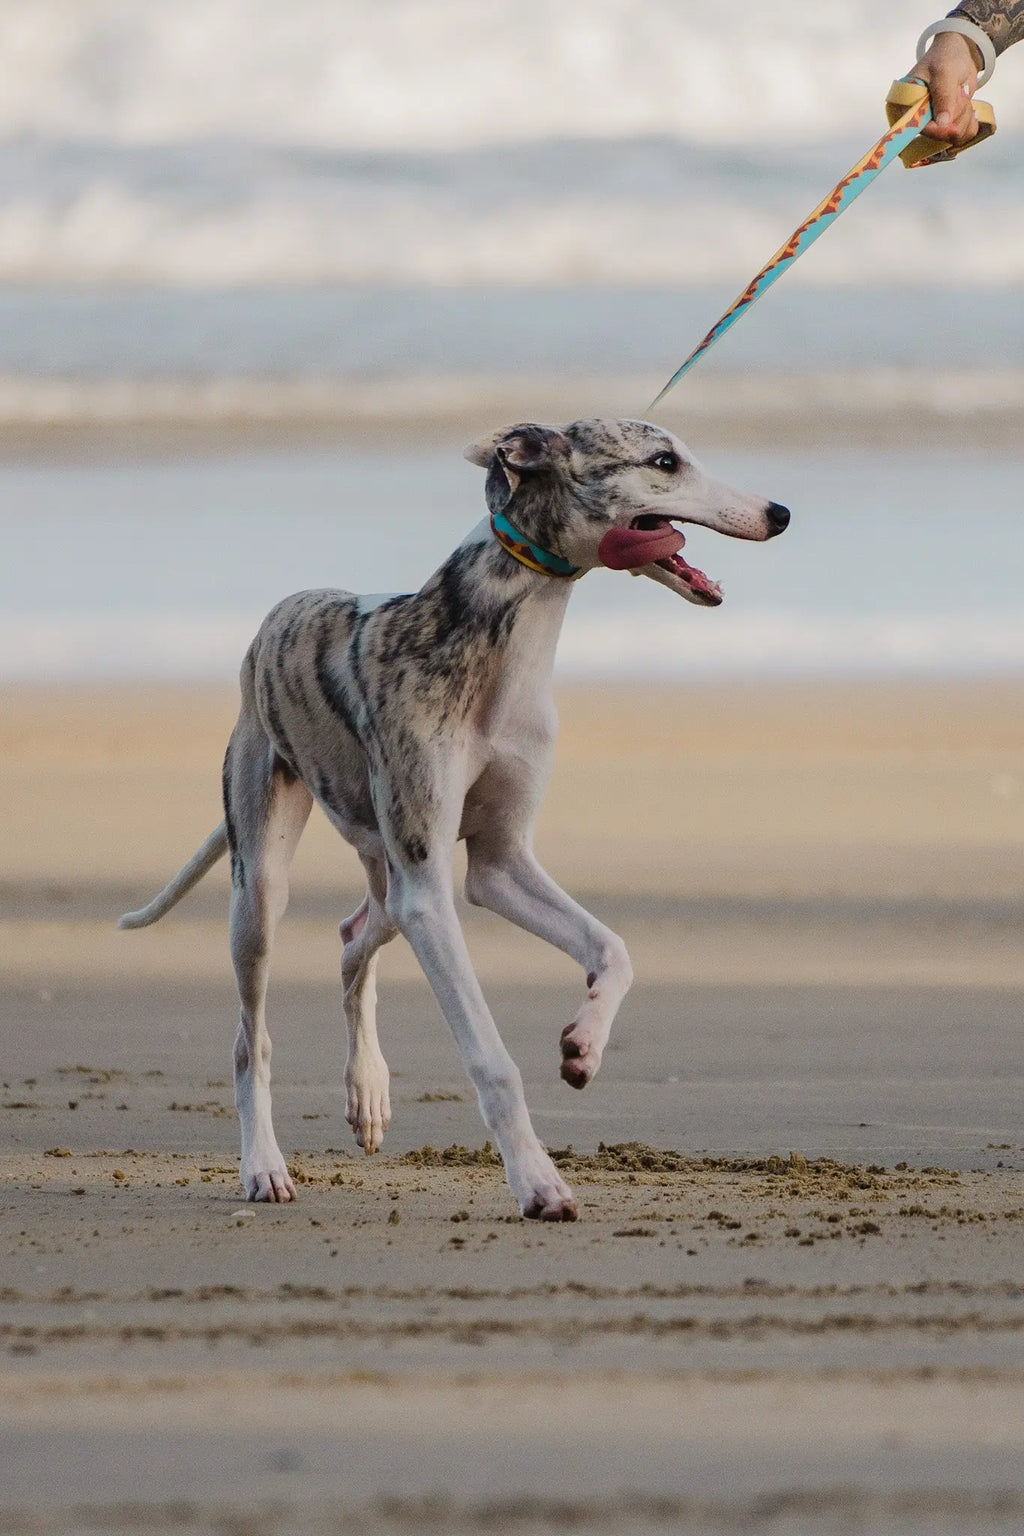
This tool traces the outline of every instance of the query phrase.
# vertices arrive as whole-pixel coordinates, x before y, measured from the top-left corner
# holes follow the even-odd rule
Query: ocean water
[[[885,80],[868,90],[849,131],[837,123],[793,144],[704,142],[660,132],[625,138],[573,136],[445,149],[320,147],[246,139],[140,144],[37,136],[0,139],[0,282],[20,284],[168,285],[190,289],[282,284],[433,285],[685,285],[724,281],[739,289],[884,129]],[[1024,272],[1024,133],[1002,127],[995,139],[960,162],[910,173],[890,167],[802,262],[802,280],[820,286],[880,282],[949,285],[952,273],[974,285],[1016,285]]]
[[[419,585],[482,513],[482,475],[454,454],[409,454],[262,454],[134,465],[0,465],[0,680],[171,678],[230,680],[263,613],[285,593],[314,585],[365,591],[410,590]],[[788,533],[764,546],[693,529],[687,557],[726,586],[723,607],[706,611],[628,573],[593,572],[574,589],[558,661],[561,676],[628,677],[992,674],[1024,668],[1024,609],[1019,598],[1024,559],[1021,456],[771,452],[715,455],[707,467],[727,482],[790,504],[794,517]]]
[[[573,376],[631,370],[657,387],[744,284],[884,127],[882,99],[932,12],[923,0],[790,0],[720,9],[690,0],[324,0],[31,0],[0,0],[0,417],[44,415],[38,381],[62,383],[64,410],[87,405],[96,378],[121,383],[124,415],[143,385],[228,381],[425,380],[451,374]],[[1024,94],[1013,84],[1024,50],[1006,55],[990,88],[1002,125],[995,140],[946,168],[888,171],[702,368],[1017,368],[1024,353]]]
[[[629,407],[636,413],[736,294],[722,284],[680,288],[513,288],[309,286],[186,291],[176,288],[0,288],[0,378],[6,396],[33,382],[61,383],[87,407],[93,382],[123,381],[129,402],[133,383],[173,380],[195,405],[197,384],[256,379],[264,386],[323,381],[399,382],[429,391],[430,381],[453,376],[535,377],[541,379],[649,377],[648,393]],[[703,359],[686,388],[699,391],[701,379],[709,374],[846,374],[927,369],[944,380],[960,369],[989,373],[986,399],[1017,398],[1024,362],[1024,291],[927,286],[820,288],[804,282],[798,266]],[[565,410],[573,412],[572,383],[566,383]]]
[[[30,0],[0,0],[0,283],[150,285],[203,289],[272,284],[526,285],[743,283],[884,128],[883,100],[891,79],[911,66],[915,38],[934,12],[929,0],[780,0],[719,8],[696,0],[265,0]],[[988,88],[1001,122],[996,140],[947,168],[886,174],[802,264],[813,284],[1017,285],[1024,277],[1023,60],[1009,53]]]
[[[229,401],[311,401],[335,382],[396,388],[408,412],[450,382],[524,377],[562,384],[570,417],[574,379],[630,380],[620,407],[637,413],[744,284],[884,127],[883,97],[935,10],[928,0],[788,0],[717,8],[699,0],[348,0],[0,0],[0,424],[139,416],[152,393],[192,419]],[[230,677],[262,612],[288,589],[321,584],[415,587],[480,515],[480,474],[452,455],[401,450],[386,455],[257,453],[176,462],[0,464],[0,678]],[[957,452],[954,411],[948,453],[715,455],[714,472],[793,506],[792,531],[766,548],[693,534],[690,553],[728,592],[722,610],[700,611],[648,583],[597,572],[574,593],[559,664],[568,675],[996,671],[1022,667],[1020,455],[981,458]],[[922,386],[955,404],[968,388],[1005,409],[1024,398],[1024,47],[1005,56],[987,90],[1001,123],[995,140],[945,168],[888,171],[686,382],[695,391],[707,374],[793,378],[897,376],[887,398],[908,405]]]

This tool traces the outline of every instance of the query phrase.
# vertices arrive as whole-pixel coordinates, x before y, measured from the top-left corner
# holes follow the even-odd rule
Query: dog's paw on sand
[[[533,1219],[549,1222],[574,1222],[578,1220],[578,1210],[570,1192],[568,1198],[537,1197],[536,1201],[521,1212],[525,1219]]]
[[[552,1222],[577,1221],[578,1214],[573,1191],[558,1174],[550,1159],[542,1151],[537,1159],[531,1159],[533,1166],[510,1167],[507,1172],[509,1185],[517,1199],[523,1218]]]
[[[279,1165],[265,1170],[242,1171],[242,1179],[248,1201],[253,1202],[286,1203],[297,1199],[295,1186],[287,1169],[282,1160]]]

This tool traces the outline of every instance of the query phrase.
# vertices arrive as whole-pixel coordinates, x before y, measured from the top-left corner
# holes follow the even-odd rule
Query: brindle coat
[[[271,1127],[270,1044],[264,1014],[271,942],[287,901],[289,864],[314,800],[358,853],[367,875],[367,897],[342,925],[344,1004],[348,1028],[347,1117],[367,1154],[378,1150],[389,1121],[388,1073],[374,1023],[376,953],[399,931],[408,938],[448,1020],[524,1216],[575,1220],[574,1198],[532,1130],[518,1070],[502,1044],[470,962],[454,904],[451,856],[457,839],[465,839],[468,857],[466,896],[571,954],[587,974],[586,999],[561,1038],[562,1078],[583,1088],[598,1069],[615,1013],[633,977],[623,941],[561,891],[535,860],[531,835],[551,766],[556,724],[550,681],[555,649],[572,581],[537,572],[510,554],[484,519],[418,592],[378,599],[331,589],[296,593],[269,612],[242,664],[240,714],[228,747],[223,772],[225,819],[184,869],[146,909],[122,918],[122,927],[142,927],[163,915],[229,849],[232,869],[231,949],[242,1006],[234,1053],[236,1102],[241,1122],[241,1176],[250,1200],[291,1200],[296,1193]],[[491,514],[503,513],[526,539],[584,571],[602,562],[597,548],[610,530],[630,548],[647,538],[681,544],[669,521],[699,522],[740,538],[768,539],[789,521],[785,509],[711,481],[677,440],[658,427],[634,421],[584,421],[559,430],[534,424],[509,428],[466,452],[487,471],[486,496]],[[714,605],[718,589],[678,558],[643,564],[629,563],[691,601]]]

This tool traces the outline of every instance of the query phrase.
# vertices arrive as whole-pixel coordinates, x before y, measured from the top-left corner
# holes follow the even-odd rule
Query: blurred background
[[[7,1222],[0,1221],[0,1531],[567,1530],[1005,1530],[1024,1506],[1020,1262],[1024,840],[1024,45],[1004,55],[988,88],[1001,131],[948,167],[885,173],[658,409],[717,477],[793,508],[786,536],[759,546],[692,529],[687,556],[726,588],[722,607],[706,611],[625,573],[593,572],[574,589],[557,664],[561,737],[536,841],[544,865],[626,940],[638,975],[595,1084],[580,1096],[559,1081],[557,1034],[579,1005],[581,976],[567,957],[479,908],[463,914],[474,965],[524,1079],[537,1132],[551,1148],[637,1140],[698,1155],[797,1154],[759,1206],[747,1173],[684,1172],[670,1189],[618,1189],[595,1224],[538,1238],[490,1221],[485,1171],[396,1163],[416,1147],[479,1146],[485,1133],[449,1033],[404,940],[384,955],[381,1022],[396,1114],[381,1173],[303,1192],[295,1214],[239,1219],[229,1061],[237,1004],[225,938],[228,859],[155,929],[119,934],[116,917],[149,901],[221,818],[219,764],[236,712],[238,662],[269,605],[298,587],[417,588],[483,513],[483,474],[459,450],[504,423],[638,414],[775,249],[885,129],[884,98],[940,0],[0,0],[0,1179]],[[321,814],[301,844],[271,983],[275,1121],[283,1150],[304,1169],[342,1169],[345,1099],[337,921],[361,900],[363,871]],[[453,1401],[486,1420],[495,1450],[447,1474]],[[304,1382],[325,1431],[300,1442],[279,1386]],[[608,1401],[615,1386],[615,1446],[564,1406]],[[907,1208],[877,1165],[927,1169]],[[859,1164],[846,1173],[799,1172],[803,1154]],[[387,1449],[362,1455],[358,1433],[388,1419]],[[545,1374],[559,1391],[557,1427],[537,1393]],[[995,1172],[985,1187],[938,1168]]]
[[[0,1529],[42,1529],[37,1509],[75,1500],[61,1529],[181,1529],[287,1529],[290,1498],[357,1498],[342,1440],[337,1478],[244,1428],[245,1459],[222,1458],[206,1504],[195,1425],[236,1433],[232,1407],[203,1419],[176,1383],[236,1380],[247,1407],[294,1370],[418,1371],[418,1415],[448,1426],[432,1338],[458,1316],[476,1373],[515,1405],[519,1367],[538,1358],[607,1396],[607,1334],[578,1298],[607,1294],[619,1317],[656,1244],[648,1226],[536,1249],[525,1289],[496,1240],[490,1260],[448,1257],[451,1202],[352,1231],[351,1189],[302,1193],[324,1230],[284,1245],[270,1212],[265,1264],[237,1220],[229,1059],[237,1006],[225,935],[228,859],[155,929],[119,934],[116,917],[149,901],[221,818],[219,764],[236,713],[239,659],[270,604],[303,586],[414,590],[483,515],[483,476],[459,450],[511,421],[638,414],[762,264],[885,129],[884,98],[940,0],[0,0],[0,1184],[13,1192],[1,1300],[6,1377],[46,1373],[37,1398],[0,1392],[0,1429],[34,1501],[21,1524],[0,1496]],[[574,589],[557,663],[561,736],[536,840],[545,867],[626,940],[638,975],[596,1083],[579,1096],[557,1078],[557,1033],[578,1005],[580,975],[568,958],[480,908],[463,912],[473,963],[524,1079],[538,1133],[552,1148],[631,1139],[713,1155],[801,1154],[916,1168],[1021,1169],[1024,906],[1024,45],[1004,55],[988,88],[1001,131],[951,165],[910,173],[892,166],[658,409],[717,477],[792,507],[791,529],[765,546],[691,530],[687,558],[725,586],[725,604],[706,611],[624,573],[594,571]],[[882,1529],[878,1487],[964,1530],[965,1499],[1003,1468],[986,1512],[1024,1507],[1012,1466],[1020,1288],[1007,1245],[966,1184],[951,1217],[895,1226],[895,1203],[836,1243],[806,1239],[805,1193],[778,1195],[796,1227],[694,1240],[658,1304],[689,1319],[658,1354],[720,1384],[742,1367],[770,1407],[750,1433],[720,1395],[707,1422],[730,1425],[748,1481],[771,1463],[764,1499],[714,1506],[680,1484],[681,1508],[780,1529],[786,1510],[818,1510],[830,1467],[855,1502],[846,1530]],[[347,1147],[337,925],[363,894],[358,858],[316,814],[302,842],[273,964],[274,1104],[281,1147],[303,1163]],[[484,1140],[472,1093],[413,952],[399,940],[384,955],[381,1022],[397,1116],[384,1155]],[[378,1505],[331,1503],[317,1529],[434,1528],[436,1462],[392,1438]],[[317,1320],[345,1274],[346,1295],[417,1297],[427,1331],[389,1354],[369,1332],[336,1347],[294,1310],[303,1295]],[[920,1390],[919,1443],[876,1434],[837,1462],[832,1425],[864,1422],[858,1360],[887,1415]],[[831,1396],[820,1413],[785,1418],[802,1317]],[[541,1329],[487,1345],[451,1306],[471,1293]],[[252,1329],[210,1355],[193,1303],[200,1297]],[[650,1491],[651,1447],[628,1441],[610,1487]],[[173,1351],[174,1404],[146,1418],[162,1337]],[[865,1327],[821,1333],[822,1299],[854,1296]],[[556,1523],[583,1475],[558,1443]],[[963,1369],[981,1429],[971,1441],[950,1382]],[[286,1275],[278,1354],[266,1353],[268,1306]],[[774,1294],[787,1314],[774,1345],[761,1325]],[[714,1328],[750,1308],[751,1328],[717,1343]],[[90,1406],[80,1434],[60,1381]],[[110,1383],[140,1371],[121,1411]],[[95,1304],[118,1336],[89,1333]],[[846,1196],[875,1201],[859,1171]],[[126,1413],[142,1454],[124,1456]]]
[[[480,473],[458,457],[463,442],[509,420],[639,413],[738,290],[884,127],[883,97],[936,10],[930,0],[786,0],[721,8],[684,0],[175,0],[0,0],[0,680],[231,679],[255,623],[284,591],[323,583],[372,590],[417,586],[482,512]],[[724,608],[703,613],[646,584],[596,573],[576,593],[559,664],[565,677],[1014,673],[1024,667],[1019,496],[1024,365],[1024,49],[1005,55],[987,92],[1000,118],[997,139],[951,165],[910,175],[895,165],[700,366],[658,412],[721,477],[792,506],[792,531],[766,550],[694,534],[691,557],[727,588]]]

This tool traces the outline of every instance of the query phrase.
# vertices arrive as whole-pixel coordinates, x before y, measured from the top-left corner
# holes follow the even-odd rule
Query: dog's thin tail
[[[124,914],[118,921],[118,929],[136,929],[151,925],[162,917],[199,882],[227,851],[228,843],[226,825],[223,821],[210,835],[189,861],[159,894],[145,908]]]

